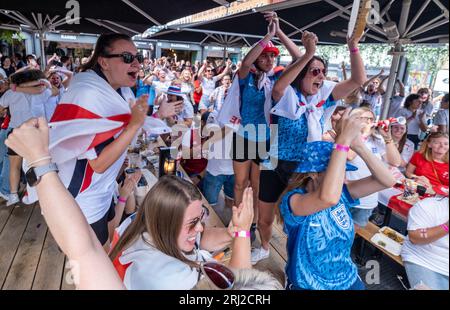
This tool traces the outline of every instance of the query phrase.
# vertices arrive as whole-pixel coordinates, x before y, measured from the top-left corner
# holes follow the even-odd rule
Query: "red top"
[[[195,104],[199,104],[200,101],[202,96],[202,92],[201,90],[198,94],[198,92],[194,91],[193,96],[195,103]],[[200,80],[196,80],[195,82],[194,80],[194,86],[195,88],[199,88],[201,86],[200,84]]]
[[[10,121],[10,116],[8,115],[6,115],[4,119],[2,124],[1,125],[1,129],[8,129]]]
[[[417,167],[413,173],[418,176],[424,176],[428,178],[433,187],[441,187],[442,185],[449,186],[449,165],[446,163],[440,163],[435,161],[431,162],[426,160],[424,156],[420,153],[416,152],[411,159],[410,163]]]

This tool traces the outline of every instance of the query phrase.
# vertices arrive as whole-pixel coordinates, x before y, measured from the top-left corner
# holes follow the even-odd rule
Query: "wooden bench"
[[[375,243],[371,241],[371,238],[378,232],[380,228],[376,225],[369,221],[369,222],[364,228],[360,227],[356,229],[356,234],[362,238],[363,239],[363,243],[361,246],[362,250],[364,247],[364,241],[368,242],[397,263],[403,266],[403,263],[401,257],[399,256],[394,255],[387,251],[382,247]]]

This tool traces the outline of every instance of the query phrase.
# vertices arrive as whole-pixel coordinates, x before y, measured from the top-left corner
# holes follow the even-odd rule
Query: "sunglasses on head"
[[[107,54],[102,57],[109,58],[121,57],[124,63],[129,64],[130,64],[135,60],[133,59],[137,59],[139,63],[142,63],[144,58],[142,54],[139,53],[135,55],[132,54],[127,52],[124,52],[120,54]]]
[[[219,289],[224,290],[231,289],[235,282],[235,277],[233,272],[227,267],[221,264],[214,262],[205,262],[200,265],[200,269],[201,273],[205,276],[209,283]]]
[[[311,68],[310,71],[313,75],[313,76],[317,76],[322,72],[325,77],[327,74],[327,70],[325,69],[315,68]]]

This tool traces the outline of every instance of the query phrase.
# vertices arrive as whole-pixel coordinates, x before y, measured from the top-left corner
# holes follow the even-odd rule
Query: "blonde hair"
[[[282,217],[280,207],[284,196],[289,192],[295,189],[300,188],[305,188],[310,180],[311,179],[310,174],[311,173],[293,173],[293,174],[289,180],[287,188],[286,188],[280,196],[276,204],[277,206],[275,215],[278,223],[281,224],[284,222]]]
[[[274,277],[271,273],[254,269],[233,269],[233,271],[235,278],[234,284],[232,290],[282,290],[284,289],[280,282]],[[196,290],[215,290],[216,288],[209,283],[209,280],[204,277],[198,283],[193,289]]]
[[[446,133],[442,132],[432,132],[422,144],[420,148],[419,153],[423,155],[427,161],[428,161],[432,162],[433,160],[431,147],[429,146],[432,139],[442,138],[443,137],[448,139],[449,137],[450,136]],[[449,151],[447,151],[443,158],[443,161],[448,164],[449,162]]]
[[[151,236],[152,242],[150,245],[167,255],[175,258],[193,267],[197,267],[197,264],[187,259],[177,244],[178,237],[181,231],[185,212],[189,204],[197,200],[202,200],[199,190],[191,183],[175,176],[163,176],[152,188],[145,197],[142,207],[137,212],[136,217],[121,237],[116,245],[112,250],[109,256],[113,261],[120,253],[128,248],[136,242],[146,232]]]

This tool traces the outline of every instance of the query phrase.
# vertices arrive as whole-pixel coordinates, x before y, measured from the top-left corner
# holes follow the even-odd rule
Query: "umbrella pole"
[[[397,77],[400,60],[404,53],[402,49],[402,45],[399,43],[397,43],[391,52],[393,56],[392,62],[391,64],[390,73],[386,90],[383,99],[384,104],[383,106],[383,110],[381,114],[381,119],[385,119],[387,118],[390,105],[394,89],[395,84]]]
[[[41,55],[41,70],[44,71],[46,67],[45,50],[44,36],[44,32],[40,31],[42,32],[39,32],[40,51]]]

